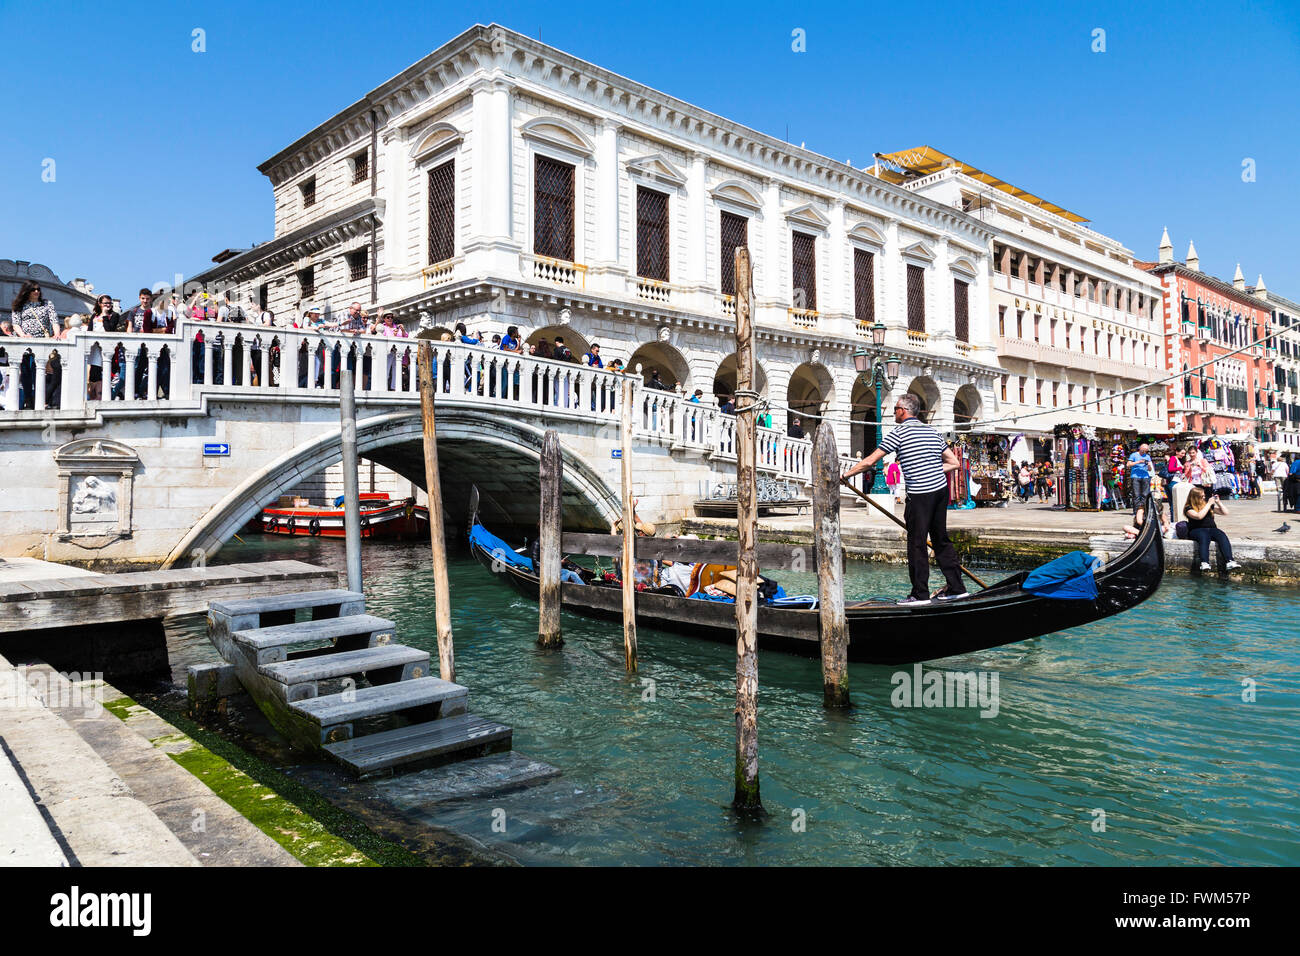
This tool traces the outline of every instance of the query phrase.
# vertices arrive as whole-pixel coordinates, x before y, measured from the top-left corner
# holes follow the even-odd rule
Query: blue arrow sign
[[[203,449],[203,456],[229,456],[230,452],[230,445],[225,443],[205,443]]]
[[[621,459],[622,455],[622,449],[612,449],[611,452],[611,459]]]

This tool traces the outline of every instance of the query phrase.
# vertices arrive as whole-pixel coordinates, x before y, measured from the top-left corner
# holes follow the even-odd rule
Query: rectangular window
[[[907,297],[908,331],[925,332],[925,272],[922,267],[909,264],[907,268]]]
[[[1016,315],[1016,337],[1019,339],[1023,339],[1024,335],[1023,328],[1023,320],[1024,314],[1022,310],[1017,310]]]
[[[811,310],[815,311],[817,307],[815,241],[814,236],[798,232],[791,232],[792,265],[792,299],[794,308]]]
[[[1071,384],[1067,386],[1067,404],[1072,407],[1075,403],[1075,386]]]
[[[350,281],[358,281],[366,278],[369,273],[369,246],[347,253],[347,259]]]
[[[667,282],[670,276],[670,267],[668,195],[642,186],[637,186],[637,276]]]
[[[370,174],[369,165],[369,155],[368,150],[364,150],[353,157],[353,173],[352,184],[355,185],[363,182],[368,179]]]
[[[316,181],[314,176],[299,185],[304,209],[314,205],[316,198]]]
[[[314,266],[310,266],[305,269],[297,271],[299,287],[299,299],[305,299],[314,295],[315,291],[314,280]]]
[[[722,294],[735,295],[734,253],[737,247],[748,247],[748,218],[723,211],[720,215],[720,286]]]
[[[955,336],[958,341],[967,343],[970,341],[969,336],[968,284],[962,281],[954,279],[954,316]]]
[[[1058,407],[1059,401],[1059,383],[1053,382],[1051,386],[1052,404],[1053,407]]]
[[[874,254],[862,249],[854,248],[854,299],[855,317],[857,322],[871,324],[875,322],[874,295]]]
[[[1033,320],[1034,338],[1034,342],[1037,343],[1040,341],[1040,330],[1041,316],[1035,315]]]
[[[538,154],[535,158],[534,239],[534,251],[537,255],[574,262],[574,166]]]
[[[1001,388],[1000,395],[1001,393],[1001,402],[1008,402],[1008,390],[1009,376],[1003,375],[1000,382]]]
[[[430,170],[427,177],[428,187],[428,263],[432,265],[453,258],[455,254],[455,161],[451,160]]]
[[[1041,407],[1043,404],[1043,384],[1041,380],[1035,379],[1035,390],[1036,404]]]
[[[265,283],[260,285],[258,295],[259,309],[264,312],[268,310],[269,292],[269,286]]]
[[[1049,343],[1053,349],[1056,345],[1056,340],[1057,320],[1053,318],[1050,321],[1050,339]]]
[[[1018,379],[1018,399],[1020,404],[1023,405],[1025,401],[1026,378],[1021,375]]]
[[[999,306],[998,313],[998,330],[999,336],[1005,336],[1005,318],[1007,309],[1006,306]]]

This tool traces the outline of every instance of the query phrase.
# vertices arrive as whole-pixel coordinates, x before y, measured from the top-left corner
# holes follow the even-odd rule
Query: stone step
[[[319,620],[240,630],[232,635],[234,642],[249,651],[258,665],[285,660],[289,650],[296,646],[334,640],[339,650],[354,650],[391,644],[396,626],[393,621],[365,614],[359,614]]]
[[[22,792],[8,794],[33,800],[69,864],[78,867],[199,866],[199,861],[158,816],[57,711],[76,710],[96,722],[117,719],[103,712],[96,699],[83,700],[61,676],[19,671],[0,656],[0,736],[7,756],[25,784]],[[0,805],[0,816],[9,817],[11,809]]]
[[[343,693],[325,695],[298,701],[289,705],[296,714],[319,726],[321,744],[354,738],[353,722],[364,718],[428,709],[427,719],[443,719],[466,712],[468,698],[468,688],[432,676],[367,687]]]
[[[238,617],[248,615],[340,605],[356,602],[364,602],[364,594],[343,589],[328,589],[324,590],[299,592],[231,602],[212,603],[209,608],[230,617]]]
[[[429,672],[429,652],[401,645],[390,645],[276,662],[258,666],[259,673],[291,688],[300,685],[313,685],[317,682],[366,673],[396,680],[408,680],[426,676]],[[302,696],[315,697],[315,688]]]
[[[19,770],[8,753],[0,748],[0,867],[66,867],[70,864],[23,780]]]
[[[468,713],[325,745],[322,750],[360,776],[393,769],[407,764],[458,755],[509,749],[513,737],[510,727]]]

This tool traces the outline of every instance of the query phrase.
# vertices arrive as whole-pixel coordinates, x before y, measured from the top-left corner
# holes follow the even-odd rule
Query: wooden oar
[[[852,486],[846,478],[841,478],[841,484],[848,488],[895,523],[906,530],[906,526],[904,522],[896,517],[892,512],[885,509],[860,490]],[[983,589],[987,589],[988,585],[962,565],[959,565],[960,570]],[[932,542],[928,542],[931,553],[935,553]]]

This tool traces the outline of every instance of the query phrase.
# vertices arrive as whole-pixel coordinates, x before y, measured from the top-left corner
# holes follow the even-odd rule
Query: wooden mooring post
[[[637,651],[635,586],[634,578],[635,562],[634,540],[636,535],[632,482],[632,404],[634,391],[631,378],[625,374],[621,391],[621,487],[622,509],[622,602],[626,670],[630,673],[638,670]]]
[[[434,581],[435,618],[436,624],[440,675],[443,680],[455,682],[454,650],[451,625],[450,592],[447,565],[435,421],[435,381],[433,375],[433,352],[431,343],[426,340],[420,343],[418,354],[418,378],[423,430],[423,447],[430,530],[431,553]]]
[[[359,593],[362,588],[361,535],[359,496],[359,466],[357,446],[357,430],[355,396],[355,372],[347,367],[345,362],[341,374],[340,412],[341,422],[341,452],[344,494],[344,519],[346,568],[348,589]]]
[[[563,644],[560,619],[561,601],[561,571],[562,497],[563,464],[558,433],[554,428],[545,432],[540,463],[539,545],[539,616],[538,645],[549,648],[557,648]]]
[[[850,706],[847,655],[849,639],[845,613],[843,579],[843,552],[841,536],[840,492],[838,453],[832,425],[824,420],[815,431],[813,453],[813,519],[819,594],[819,613],[824,699],[824,707],[843,708]]]
[[[734,249],[734,271],[736,296],[737,418],[736,438],[737,460],[738,561],[735,588],[735,603],[737,627],[735,792],[733,806],[738,810],[750,812],[761,811],[758,763],[757,707],[758,685],[757,655],[758,568],[756,556],[756,444],[757,396],[753,387],[755,368],[752,310],[753,294],[751,263],[747,246]]]

